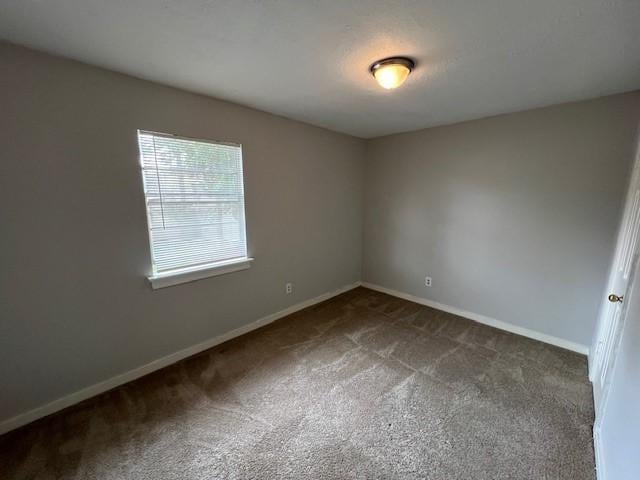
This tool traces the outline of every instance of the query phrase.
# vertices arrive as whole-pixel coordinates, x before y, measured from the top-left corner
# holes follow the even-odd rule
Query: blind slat
[[[241,146],[201,141],[139,131],[138,136],[142,174],[145,192],[154,274],[238,258],[247,257],[246,245]]]

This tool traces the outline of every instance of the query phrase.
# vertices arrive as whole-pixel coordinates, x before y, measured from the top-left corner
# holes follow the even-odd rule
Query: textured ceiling
[[[640,0],[344,0],[338,1],[284,0],[0,0],[0,38],[158,82],[225,99],[298,120],[363,137],[371,137],[640,88]],[[367,69],[374,60],[391,55],[412,56],[419,65],[402,88],[387,92],[376,85]]]

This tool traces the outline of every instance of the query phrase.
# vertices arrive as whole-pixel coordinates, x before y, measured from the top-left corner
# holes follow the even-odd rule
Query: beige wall
[[[246,108],[0,43],[0,217],[2,221],[0,240],[0,421],[295,304],[361,279],[362,216],[364,141]],[[150,267],[145,208],[136,141],[137,128],[243,143],[249,252],[256,260],[249,270],[153,291],[145,279]],[[294,294],[286,296],[283,289],[286,281],[294,282]]]
[[[586,101],[375,139],[369,142],[366,168],[364,268],[363,280],[586,346],[590,345],[607,274],[634,149],[634,142],[640,111],[640,92]],[[426,275],[433,276],[433,286],[427,289],[423,283]]]

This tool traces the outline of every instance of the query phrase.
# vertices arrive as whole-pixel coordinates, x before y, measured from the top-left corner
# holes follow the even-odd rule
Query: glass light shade
[[[413,60],[407,57],[390,57],[379,61],[370,66],[370,71],[380,86],[386,89],[394,89],[403,84],[416,65]]]
[[[410,72],[410,70],[407,66],[400,64],[388,64],[386,65],[382,65],[378,68],[374,70],[373,74],[377,82],[385,89],[395,89],[404,83]]]

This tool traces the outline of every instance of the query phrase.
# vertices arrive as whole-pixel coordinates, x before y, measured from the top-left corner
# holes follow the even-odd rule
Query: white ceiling
[[[0,38],[158,82],[209,95],[361,137],[371,137],[640,88],[640,0],[276,0],[0,0]],[[418,67],[400,90],[381,90],[367,71],[373,61],[391,55],[409,56],[417,60]]]

